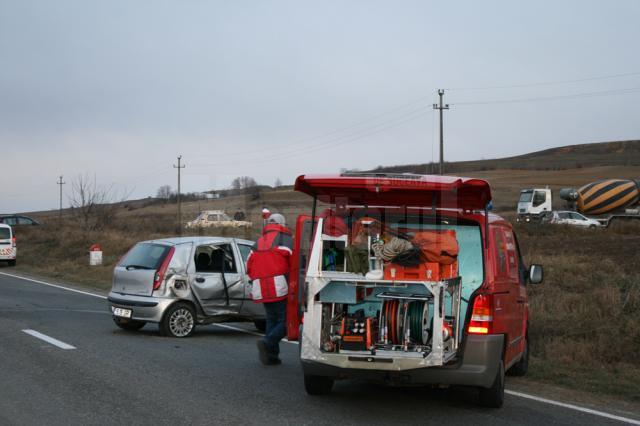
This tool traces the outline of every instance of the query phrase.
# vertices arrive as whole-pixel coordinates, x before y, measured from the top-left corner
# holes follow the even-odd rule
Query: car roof
[[[241,244],[253,245],[254,241],[236,238],[227,237],[205,236],[189,236],[185,237],[173,237],[142,241],[142,243],[159,243],[171,245],[176,245],[188,243],[201,244],[214,244],[227,243],[235,241]]]

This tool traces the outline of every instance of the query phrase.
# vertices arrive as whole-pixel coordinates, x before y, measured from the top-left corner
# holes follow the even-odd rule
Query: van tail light
[[[473,305],[471,318],[467,330],[468,334],[492,334],[493,314],[493,299],[492,295],[480,294],[475,297]]]
[[[165,257],[163,261],[157,270],[154,276],[153,286],[153,290],[157,290],[160,286],[164,278],[170,262],[173,256],[175,251],[175,247],[171,247],[169,251]]]
[[[12,247],[14,247],[15,249],[16,245],[16,238],[14,235],[12,238]]]

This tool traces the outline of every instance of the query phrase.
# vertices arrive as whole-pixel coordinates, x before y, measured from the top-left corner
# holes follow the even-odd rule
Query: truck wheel
[[[504,389],[505,379],[504,365],[501,360],[499,366],[496,376],[492,385],[490,388],[479,388],[479,399],[480,405],[485,406],[483,407],[499,408],[503,405],[504,399]]]
[[[167,310],[162,320],[159,324],[160,333],[165,336],[182,338],[190,336],[195,329],[195,324],[196,320],[195,313],[192,307],[186,303],[179,302],[172,305]]]
[[[120,328],[124,330],[133,331],[140,330],[147,323],[143,321],[130,320],[117,317],[113,317],[114,323]]]
[[[304,383],[307,394],[312,395],[326,395],[331,393],[334,382],[334,379],[330,377],[313,375],[308,375],[304,374]]]
[[[260,320],[254,320],[254,325],[257,330],[262,333],[264,333],[266,329],[266,320],[262,319]]]
[[[529,341],[528,337],[525,337],[525,345],[523,354],[520,360],[510,368],[507,372],[508,375],[513,376],[522,376],[526,375],[528,371],[529,355]]]

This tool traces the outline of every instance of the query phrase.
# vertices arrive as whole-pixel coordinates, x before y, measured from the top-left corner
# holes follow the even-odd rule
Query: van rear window
[[[4,227],[0,227],[0,239],[10,239],[11,237],[11,232],[9,228]]]
[[[146,243],[139,243],[131,249],[121,261],[118,266],[125,267],[134,267],[138,269],[158,269],[171,247],[165,245]]]

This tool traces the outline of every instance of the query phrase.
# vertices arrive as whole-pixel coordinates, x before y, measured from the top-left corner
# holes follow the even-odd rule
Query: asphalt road
[[[122,332],[112,323],[106,300],[0,274],[0,425],[137,424],[357,424],[524,425],[554,424],[558,425],[623,424],[618,421],[507,394],[503,409],[485,409],[476,405],[476,393],[467,389],[434,390],[423,388],[393,388],[357,381],[336,382],[332,396],[312,397],[306,395],[297,358],[297,345],[286,343],[282,345],[282,366],[264,367],[258,362],[254,335],[216,325],[200,327],[192,338],[176,339],[159,337],[156,326],[149,325],[139,332]],[[65,350],[25,333],[26,329],[34,330],[72,346],[76,349]],[[250,324],[233,324],[230,326],[252,330]]]

